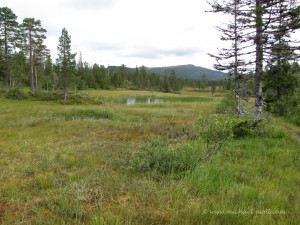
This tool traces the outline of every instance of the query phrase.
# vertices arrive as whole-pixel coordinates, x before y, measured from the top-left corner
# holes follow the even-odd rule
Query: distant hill
[[[146,68],[149,73],[153,73],[161,75],[170,74],[172,70],[174,70],[177,76],[177,77],[185,79],[200,80],[202,75],[206,75],[207,79],[210,80],[221,80],[226,78],[226,74],[218,71],[192,65],[188,64],[190,65],[182,65],[163,67],[146,67]],[[109,66],[115,71],[117,71],[119,67],[117,66]],[[128,68],[129,71],[132,72],[136,69],[134,68]]]
[[[205,68],[197,66],[191,65],[179,65],[177,66],[163,67],[147,68],[148,72],[153,73],[159,74],[161,75],[170,74],[172,70],[175,70],[177,76],[184,79],[188,79],[199,80],[203,74],[205,74],[208,80],[220,80],[225,79],[226,75],[226,74],[223,73],[218,71]]]

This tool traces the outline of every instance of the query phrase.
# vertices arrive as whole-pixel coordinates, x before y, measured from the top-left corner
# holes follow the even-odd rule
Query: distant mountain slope
[[[218,71],[205,68],[197,66],[191,65],[181,65],[177,66],[163,67],[147,68],[148,72],[153,73],[164,75],[166,74],[170,74],[172,70],[175,70],[177,76],[181,78],[188,79],[199,80],[203,74],[205,74],[208,80],[218,80],[225,79],[226,75],[226,74],[223,73]]]
[[[221,80],[226,78],[226,74],[218,71],[192,65],[176,65],[178,66],[158,67],[146,67],[148,72],[157,74],[161,75],[170,74],[172,70],[175,70],[177,77],[185,79],[200,80],[202,75],[206,75],[207,79],[210,80]],[[109,67],[115,71],[117,71],[119,67],[120,66],[111,66]],[[128,68],[128,72],[132,72],[136,69],[134,68]]]

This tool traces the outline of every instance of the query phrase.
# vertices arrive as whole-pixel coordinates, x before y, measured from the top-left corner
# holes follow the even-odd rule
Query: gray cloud
[[[199,53],[200,50],[196,48],[180,48],[176,49],[166,50],[161,50],[161,54],[165,56],[175,56],[182,57],[194,55],[194,54]]]
[[[126,57],[132,57],[150,59],[157,59],[163,57],[167,57],[171,56],[182,57],[191,56],[197,53],[199,53],[203,51],[197,48],[185,48],[165,49],[155,49],[147,48],[145,49],[137,50],[131,51],[133,52],[127,53],[125,49],[121,55],[121,56]]]
[[[122,49],[122,46],[118,43],[107,42],[103,42],[91,41],[93,42],[83,43],[82,44],[82,45],[89,49],[93,51],[113,51],[117,50]]]

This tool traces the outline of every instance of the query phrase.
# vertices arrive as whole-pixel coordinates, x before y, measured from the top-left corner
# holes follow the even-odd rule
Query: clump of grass
[[[86,110],[76,110],[64,113],[59,113],[61,114],[57,115],[67,120],[97,120],[104,119],[111,120],[115,118],[116,116],[114,113],[109,110],[108,110],[88,109]]]
[[[45,174],[42,176],[37,176],[33,179],[31,181],[29,185],[30,187],[31,188],[35,190],[41,190],[50,189],[54,187],[54,180],[55,180],[53,176],[54,176],[53,174],[45,175]]]
[[[148,173],[153,175],[157,175],[180,174],[185,172],[194,168],[197,162],[197,153],[193,147],[188,145],[184,145],[177,147],[168,147],[165,143],[158,139],[148,142],[135,154],[133,159],[131,163],[131,169],[136,172],[143,173]]]
[[[194,194],[198,195],[213,194],[217,193],[220,189],[228,188],[233,182],[234,184],[234,176],[230,173],[231,171],[225,169],[222,165],[219,160],[211,160],[199,165],[187,176],[188,183],[192,190]]]

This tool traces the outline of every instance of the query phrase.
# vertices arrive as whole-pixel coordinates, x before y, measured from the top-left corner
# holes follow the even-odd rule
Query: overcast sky
[[[42,20],[42,25],[47,31],[46,45],[51,50],[53,59],[57,58],[57,47],[62,28],[66,28],[71,36],[73,51],[78,53],[82,52],[83,60],[92,64],[97,63],[103,65],[119,65],[124,64],[128,67],[140,66],[144,65],[148,67],[165,66],[188,64],[192,64],[209,68],[213,67],[214,60],[207,55],[207,53],[215,53],[222,43],[214,27],[220,25],[221,16],[205,12],[209,7],[205,0],[25,0],[1,0],[1,7],[8,6],[17,16],[20,23],[25,17],[31,17]]]

